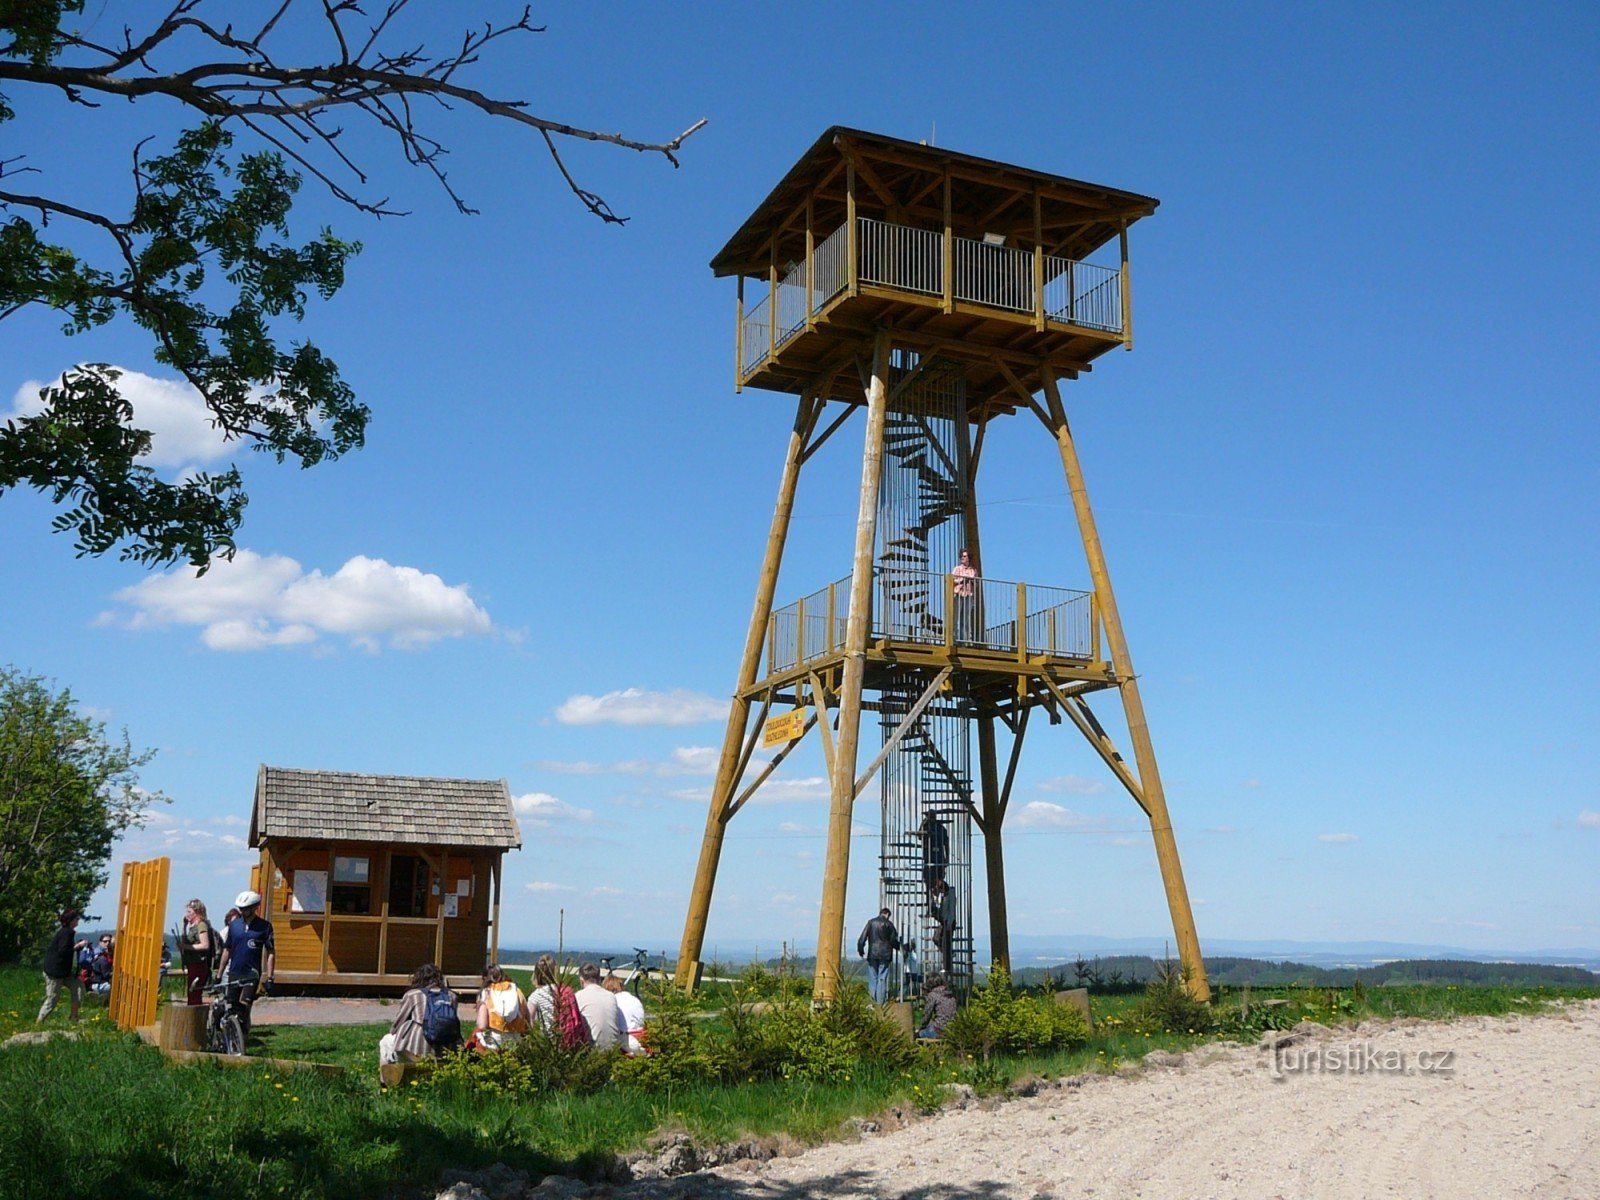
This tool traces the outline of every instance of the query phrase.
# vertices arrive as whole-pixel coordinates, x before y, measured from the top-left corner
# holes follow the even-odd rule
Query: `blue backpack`
[[[429,989],[426,993],[426,1001],[423,1025],[424,1039],[434,1051],[441,1052],[460,1046],[462,1039],[460,1022],[455,995],[446,987]]]

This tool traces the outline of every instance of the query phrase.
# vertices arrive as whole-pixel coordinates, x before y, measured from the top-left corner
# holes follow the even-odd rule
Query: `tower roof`
[[[1117,235],[1120,225],[1152,214],[1160,202],[1149,196],[843,126],[827,129],[790,169],[709,263],[717,276],[743,275],[766,277],[777,233],[779,259],[800,259],[804,254],[805,205],[823,209],[816,222],[824,225],[836,207],[839,222],[844,219],[846,163],[853,162],[858,176],[857,207],[867,214],[882,212],[891,220],[943,223],[943,180],[947,171],[951,181],[951,221],[971,237],[993,232],[1032,238],[1034,229],[1033,194],[1038,193],[1045,240],[1051,253],[1080,260]]]

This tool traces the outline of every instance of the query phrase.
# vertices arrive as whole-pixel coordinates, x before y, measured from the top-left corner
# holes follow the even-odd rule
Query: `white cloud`
[[[1096,828],[1099,824],[1098,819],[1053,803],[1042,801],[1033,801],[1025,805],[1009,822],[1015,827],[1086,831]]]
[[[681,726],[725,718],[728,710],[727,701],[685,689],[677,689],[667,692],[652,692],[637,688],[629,688],[597,696],[578,694],[570,697],[555,710],[555,718],[563,724],[586,725],[607,723],[629,726]]]
[[[1106,784],[1101,780],[1069,774],[1041,781],[1038,786],[1041,791],[1062,792],[1075,795],[1097,795],[1106,792]]]
[[[569,892],[576,891],[576,887],[545,881],[531,881],[525,885],[526,890],[543,893],[556,892]]]
[[[589,823],[595,819],[592,810],[571,805],[548,793],[534,792],[513,797],[513,806],[516,812],[525,819],[522,823],[525,827],[544,829],[557,822]]]
[[[314,642],[325,634],[342,636],[362,648],[376,649],[380,637],[399,648],[413,649],[440,638],[489,633],[493,627],[489,616],[471,597],[467,584],[448,585],[437,575],[358,554],[329,576],[316,569],[306,573],[297,561],[282,555],[262,555],[242,548],[231,561],[217,559],[204,576],[187,567],[148,577],[116,594],[115,598],[132,611],[105,614],[102,621],[139,629],[179,625],[201,626],[201,643],[215,650],[250,650]]]
[[[1318,841],[1333,844],[1348,844],[1358,842],[1360,839],[1358,835],[1346,832],[1337,833],[1322,833],[1318,835]]]
[[[669,776],[711,774],[715,772],[720,752],[713,747],[682,747],[674,750],[668,761],[637,759],[605,763],[589,761],[562,761],[544,760],[538,764],[541,768],[564,774],[587,775],[615,774]],[[758,767],[763,764],[763,760],[753,759],[753,763]]]
[[[177,475],[214,463],[228,456],[233,447],[215,423],[199,392],[186,382],[153,377],[140,372],[120,369],[116,389],[133,406],[132,427],[147,430],[152,436],[150,450],[139,459],[142,464]],[[44,387],[59,383],[59,378],[49,385],[37,380],[26,381],[13,396],[11,411],[0,414],[0,420],[36,415],[44,409],[38,392]]]
[[[1581,811],[1577,819],[1577,823],[1580,827],[1593,828],[1600,828],[1600,811],[1586,810]]]

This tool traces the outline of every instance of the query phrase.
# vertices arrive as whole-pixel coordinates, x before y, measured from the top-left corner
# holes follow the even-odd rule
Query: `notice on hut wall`
[[[293,880],[290,902],[291,912],[320,913],[326,909],[327,873],[326,869],[314,870],[301,869],[293,872]]]
[[[472,881],[470,877],[457,880],[456,891],[456,895],[463,897],[471,896]]]
[[[459,915],[458,898],[456,894],[449,894],[443,897],[443,916],[447,918],[454,918]]]

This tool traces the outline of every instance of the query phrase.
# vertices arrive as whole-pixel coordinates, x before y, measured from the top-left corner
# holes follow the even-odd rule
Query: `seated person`
[[[96,994],[106,995],[110,992],[113,973],[112,947],[113,943],[111,935],[102,935],[88,967],[88,988]]]
[[[942,972],[935,971],[928,975],[924,998],[924,1020],[916,1035],[919,1040],[939,1039],[957,1011],[957,1001]]]
[[[413,1062],[437,1056],[444,1047],[439,1041],[430,1042],[427,1035],[429,1002],[442,991],[454,1004],[454,996],[446,986],[442,972],[436,964],[428,963],[418,968],[410,977],[410,989],[404,993],[389,1032],[380,1039],[378,1051],[380,1066],[400,1062]],[[460,1032],[458,1022],[455,1029],[457,1045]]]
[[[646,1051],[641,1038],[645,1028],[646,1016],[642,1001],[626,990],[620,977],[609,972],[602,981],[602,986],[614,995],[626,1026],[627,1038],[625,1049],[629,1055],[642,1055]]]
[[[497,1051],[515,1043],[528,1031],[529,1021],[526,1001],[520,989],[498,964],[491,964],[485,970],[477,1007],[476,1044],[484,1050]]]

